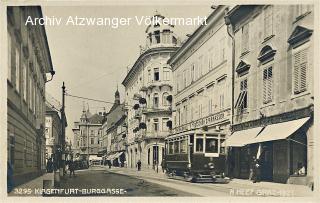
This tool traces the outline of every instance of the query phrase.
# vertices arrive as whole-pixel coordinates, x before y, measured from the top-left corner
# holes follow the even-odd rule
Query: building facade
[[[102,132],[105,136],[101,139],[106,141],[104,142],[106,147],[103,147],[107,152],[104,157],[104,163],[109,162],[114,166],[124,167],[126,162],[126,156],[125,156],[127,140],[126,113],[125,105],[120,103],[120,95],[118,89],[115,93],[115,99],[113,105],[107,114],[105,123],[103,125],[103,132]]]
[[[45,124],[45,128],[46,148],[46,160],[50,159],[51,158],[55,160],[58,160],[57,153],[57,149],[58,151],[61,144],[62,133],[61,122],[59,114],[57,110],[47,105],[46,107]]]
[[[258,158],[261,166],[261,180],[287,183],[308,184],[313,181],[313,162],[314,158],[313,151],[313,104],[314,100],[313,85],[313,23],[313,7],[309,5],[244,5],[234,7],[228,14],[226,22],[229,26],[229,30],[234,42],[234,58],[235,62],[233,70],[234,78],[234,89],[233,102],[234,112],[232,129],[233,133],[227,143],[230,148],[229,164],[231,177],[248,178],[251,164],[253,157]]]
[[[45,84],[47,80],[46,74],[51,72],[53,75],[53,68],[45,30],[44,26],[39,25],[33,26],[24,24],[28,16],[35,18],[42,18],[42,13],[41,8],[36,5],[31,7],[7,7],[7,27],[8,57],[7,61],[8,65],[7,69],[8,73],[7,80],[7,132],[8,146],[7,150],[8,158],[8,163],[12,165],[13,169],[13,179],[16,186],[42,174],[46,170],[45,161],[45,151],[46,147],[45,136]]]
[[[74,156],[74,158],[79,158],[85,160],[90,160],[97,159],[98,154],[100,146],[100,139],[101,129],[103,117],[102,113],[97,113],[92,115],[89,110],[89,106],[87,110],[86,110],[84,106],[79,122],[75,122],[74,124],[74,128],[72,129],[74,134],[74,139],[72,147]]]
[[[231,109],[232,68],[231,51],[231,41],[228,35],[224,19],[227,6],[219,6],[207,17],[207,25],[200,25],[194,32],[173,55],[168,62],[171,66],[173,71],[174,83],[173,100],[172,104],[173,110],[173,130],[168,138],[172,138],[174,150],[179,151],[179,140],[187,136],[191,136],[196,140],[193,147],[197,147],[196,152],[206,153],[206,156],[225,153],[225,139],[230,133]],[[208,147],[208,143],[213,141],[213,138],[216,142],[214,151]],[[171,149],[168,148],[168,154]],[[172,145],[170,140],[169,146]],[[188,153],[184,151],[180,153]]]
[[[139,159],[142,163],[142,167],[146,167],[151,168],[161,164],[163,153],[164,155],[164,138],[170,133],[166,123],[171,119],[171,109],[166,97],[172,94],[172,71],[167,61],[179,46],[179,41],[174,32],[173,26],[160,23],[148,26],[146,30],[146,47],[142,48],[139,58],[135,62],[122,83],[125,88],[125,104],[127,108],[128,115],[127,119],[128,125],[128,136],[127,159],[128,167],[134,168]],[[164,17],[159,14],[156,14],[161,23]]]

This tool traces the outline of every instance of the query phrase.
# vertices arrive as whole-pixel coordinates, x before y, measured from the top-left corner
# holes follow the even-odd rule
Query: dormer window
[[[258,60],[263,64],[264,64],[273,60],[276,53],[276,50],[273,50],[270,46],[266,45],[268,46],[263,47],[259,55]]]

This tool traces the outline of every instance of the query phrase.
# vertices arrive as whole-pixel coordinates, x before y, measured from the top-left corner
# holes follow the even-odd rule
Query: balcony
[[[160,138],[164,138],[168,136],[169,135],[169,131],[165,132],[166,131],[156,131],[158,132],[154,131],[147,131],[144,137],[145,141],[147,139]]]
[[[170,106],[160,106],[156,107],[154,106],[150,106],[146,108],[144,108],[143,107],[142,112],[143,114],[156,113],[160,112],[163,113],[171,113],[171,109],[172,110]]]

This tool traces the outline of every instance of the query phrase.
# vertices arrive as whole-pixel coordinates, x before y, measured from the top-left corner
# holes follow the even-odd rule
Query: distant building
[[[233,104],[234,110],[232,129],[233,133],[227,143],[231,150],[229,154],[230,172],[233,177],[248,178],[253,155],[260,160],[261,180],[285,183],[308,184],[313,181],[314,161],[314,131],[313,114],[314,92],[313,88],[314,80],[313,75],[314,71],[313,60],[314,40],[313,36],[314,22],[313,5],[241,5],[233,8],[228,14],[226,21],[230,26],[230,33],[235,41],[234,90]],[[303,167],[306,172],[298,173]]]
[[[176,153],[183,154],[187,153],[187,142],[192,144],[194,153],[204,153],[206,157],[218,157],[225,154],[225,139],[230,135],[231,111],[232,107],[231,103],[232,79],[231,40],[228,34],[224,19],[228,6],[219,6],[207,17],[207,25],[203,25],[197,28],[193,33],[171,57],[168,62],[172,66],[174,81],[173,101],[172,106],[174,111],[173,116],[173,128],[170,135],[167,139],[169,144],[167,153],[172,154]],[[214,147],[209,148],[212,144]],[[188,138],[186,143],[186,137]]]
[[[104,158],[104,161],[110,161],[113,166],[121,166],[123,167],[126,160],[125,152],[126,152],[127,137],[126,118],[126,114],[124,104],[120,104],[120,95],[118,89],[115,93],[115,100],[113,105],[107,114],[105,121],[103,124],[102,131],[103,136],[102,140],[106,140],[106,147],[103,147],[106,151]]]
[[[57,149],[58,151],[61,144],[62,133],[61,122],[61,120],[59,114],[59,112],[55,109],[47,105],[46,107],[45,126],[46,149],[46,158],[47,160],[51,158],[55,159],[53,160],[58,160],[57,153]]]
[[[179,45],[179,41],[173,31],[174,26],[164,24],[163,23],[148,26],[146,30],[146,47],[141,47],[141,53],[131,69],[126,76],[122,83],[125,87],[125,104],[128,109],[128,115],[127,119],[128,125],[128,137],[127,160],[129,167],[134,168],[138,160],[141,160],[143,167],[151,168],[161,164],[162,159],[164,152],[164,138],[169,135],[169,129],[166,124],[171,118],[171,109],[167,97],[171,95],[173,83],[172,78],[172,71],[170,66],[167,62],[171,55],[175,52]],[[165,17],[157,13],[156,15],[160,21]]]
[[[99,146],[100,146],[99,141],[100,136],[103,117],[102,113],[97,113],[92,115],[89,110],[89,106],[87,110],[83,106],[82,116],[81,114],[80,121],[74,123],[74,128],[72,129],[74,133],[74,141],[72,146],[72,150],[75,158],[78,158],[88,160],[94,159],[98,156]]]
[[[35,18],[42,18],[41,6],[27,6],[25,7],[7,7],[7,50],[8,52],[7,65],[8,76],[7,81],[7,135],[8,143],[7,148],[8,162],[13,166],[13,175],[15,186],[30,180],[44,173],[46,168],[45,161],[45,151],[46,147],[45,134],[45,113],[46,109],[45,104],[45,84],[47,81],[46,73],[50,73],[54,74],[45,28],[43,25],[24,25],[28,16]]]

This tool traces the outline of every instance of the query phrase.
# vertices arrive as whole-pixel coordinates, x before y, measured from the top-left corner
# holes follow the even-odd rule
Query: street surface
[[[67,176],[66,180],[62,182],[60,189],[78,189],[82,192],[82,189],[89,189],[84,191],[88,194],[71,194],[57,195],[60,196],[91,196],[89,195],[96,196],[196,196],[196,195],[186,192],[178,190],[158,184],[154,182],[150,182],[140,179],[124,175],[117,174],[110,172],[106,171],[106,169],[99,167],[92,167],[88,169],[76,171],[76,177],[71,177]],[[123,189],[125,192],[122,194],[112,194],[112,192],[105,194],[89,194],[91,189]]]

